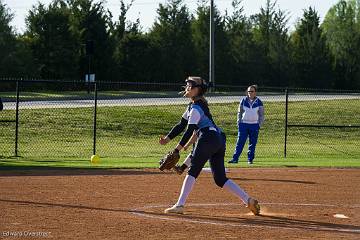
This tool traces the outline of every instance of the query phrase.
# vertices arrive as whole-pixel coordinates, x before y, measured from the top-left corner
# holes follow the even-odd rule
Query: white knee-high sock
[[[246,206],[248,203],[248,201],[249,197],[247,193],[242,189],[236,183],[229,179],[228,179],[224,185],[223,188],[226,189],[232,193],[240,198],[244,203]]]
[[[183,164],[184,164],[189,167],[191,163],[192,154],[190,153],[183,162]]]
[[[196,180],[193,176],[187,175],[184,180],[183,183],[180,195],[178,200],[176,204],[177,206],[181,206],[185,205],[186,200],[190,193],[191,192]]]

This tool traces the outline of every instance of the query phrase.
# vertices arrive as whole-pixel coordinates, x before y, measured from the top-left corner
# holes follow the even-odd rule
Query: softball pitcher
[[[226,177],[224,162],[225,150],[225,140],[224,136],[214,122],[210,113],[207,102],[204,96],[207,90],[207,84],[201,77],[189,77],[185,80],[186,84],[183,94],[184,97],[188,97],[191,101],[188,107],[184,113],[179,123],[175,125],[165,137],[160,137],[159,143],[165,145],[172,139],[181,133],[186,127],[186,130],[174,151],[181,151],[192,136],[194,131],[198,130],[198,135],[191,159],[190,167],[182,185],[181,192],[177,202],[171,207],[164,210],[165,213],[173,213],[182,214],[184,211],[184,205],[205,163],[209,160],[211,169],[215,183],[220,187],[226,189],[241,199],[254,215],[259,215],[260,211],[260,206],[257,200],[251,197],[241,188],[234,182]]]

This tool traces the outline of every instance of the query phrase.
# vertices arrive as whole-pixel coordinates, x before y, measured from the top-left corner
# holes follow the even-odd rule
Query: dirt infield
[[[214,184],[210,172],[201,174],[187,202],[185,215],[163,215],[163,209],[176,202],[184,176],[179,176],[173,173],[161,173],[156,169],[136,170],[91,170],[43,169],[17,171],[7,170],[0,171],[0,239],[217,239],[360,239],[360,169],[287,168],[247,169],[230,169],[228,176],[243,187],[248,193],[259,199],[262,209],[262,216],[252,216],[237,198]]]

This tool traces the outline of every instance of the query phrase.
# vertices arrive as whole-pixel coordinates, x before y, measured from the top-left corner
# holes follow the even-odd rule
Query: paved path
[[[138,106],[161,105],[176,105],[187,104],[188,100],[184,98],[178,97],[174,98],[142,98],[120,99],[114,99],[98,100],[98,107],[107,106]],[[95,101],[91,100],[45,100],[43,101],[28,101],[20,102],[19,105],[21,109],[32,109],[55,108],[72,108],[93,107]],[[326,100],[349,99],[360,99],[360,95],[289,95],[289,101],[307,101]],[[238,102],[242,96],[211,96],[207,98],[210,103],[231,103]],[[285,95],[268,95],[266,96],[258,96],[265,102],[278,102],[285,101]],[[4,102],[4,109],[9,109],[14,110],[16,106],[15,102]]]

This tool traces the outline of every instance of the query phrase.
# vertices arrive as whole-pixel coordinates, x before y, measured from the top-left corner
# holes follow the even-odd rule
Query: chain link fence
[[[179,121],[189,101],[177,95],[182,85],[118,83],[100,82],[88,85],[82,82],[30,81],[0,81],[0,95],[5,107],[0,113],[0,157],[20,156],[37,159],[56,159],[87,158],[95,152],[101,156],[111,158],[156,159],[173,146],[161,146],[157,143],[159,135],[167,133],[175,123]],[[285,157],[304,158],[358,158],[360,154],[360,112],[358,108],[360,101],[360,92],[325,91],[321,92],[313,90],[265,88],[260,88],[258,94],[265,106],[265,122],[260,131],[256,154],[256,158],[281,158]],[[227,159],[231,158],[235,145],[237,133],[236,115],[239,102],[245,93],[246,86],[217,86],[216,90],[206,95],[215,121],[227,134]],[[246,148],[240,158],[246,159]]]
[[[360,92],[351,91],[317,90],[319,91],[297,89],[296,91],[292,90],[287,92],[286,97],[286,126],[285,155],[310,158],[311,157],[317,158],[321,157],[330,158],[351,158],[358,159],[360,156],[360,113],[359,109],[360,97]]]

